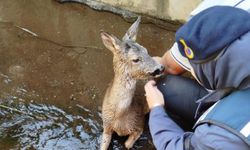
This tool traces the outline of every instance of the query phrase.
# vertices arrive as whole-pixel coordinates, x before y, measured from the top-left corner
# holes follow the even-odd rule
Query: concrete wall
[[[102,2],[106,4],[112,5],[112,6],[128,10],[136,13],[140,13],[144,14],[158,18],[166,20],[167,19],[174,20],[178,20],[185,21],[189,15],[189,13],[202,1],[200,0],[95,0],[101,2]]]
[[[137,13],[146,15],[155,18],[157,18],[165,20],[173,20],[186,21],[190,12],[203,0],[56,0],[62,2],[67,2],[71,1],[83,3],[95,9],[102,10],[110,11],[116,13],[121,14],[126,17],[130,17],[135,15],[132,13]]]

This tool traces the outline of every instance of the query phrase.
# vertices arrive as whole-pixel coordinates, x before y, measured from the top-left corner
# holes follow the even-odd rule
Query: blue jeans
[[[162,92],[165,100],[165,106],[168,113],[170,113],[173,119],[178,122],[184,122],[187,126],[187,123],[190,127],[194,124],[196,120],[194,118],[196,110],[198,105],[195,101],[208,94],[207,90],[201,86],[198,82],[189,78],[181,76],[170,75],[166,75],[161,78],[157,81],[157,85],[158,89]]]

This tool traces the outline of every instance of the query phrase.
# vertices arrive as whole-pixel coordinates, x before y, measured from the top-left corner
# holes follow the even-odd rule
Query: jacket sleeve
[[[153,142],[154,144],[157,149],[158,150],[183,150],[184,144],[184,140],[185,134],[183,130],[167,115],[163,106],[157,106],[151,110],[149,118],[149,125],[151,136],[152,134]]]
[[[169,117],[165,111],[164,107],[159,106],[152,109],[150,113],[149,120],[149,124],[150,132],[152,136],[155,147],[159,150],[184,150],[184,141],[185,137],[190,137],[190,145],[194,150],[217,149],[232,149],[249,150],[249,146],[240,139],[240,138],[226,130],[217,126],[209,124],[203,124],[199,126],[195,129],[194,133],[190,132],[185,132]]]

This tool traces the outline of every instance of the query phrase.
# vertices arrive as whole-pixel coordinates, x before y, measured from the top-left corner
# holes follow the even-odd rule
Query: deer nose
[[[165,67],[161,65],[160,69],[161,73],[163,73],[165,69]]]
[[[164,72],[165,67],[163,66],[161,66],[161,67],[155,70],[155,71],[149,74],[152,76],[154,76],[159,75]]]

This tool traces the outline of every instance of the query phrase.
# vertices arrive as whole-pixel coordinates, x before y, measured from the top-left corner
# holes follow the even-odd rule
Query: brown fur
[[[163,67],[154,60],[153,58],[149,56],[146,49],[137,43],[135,41],[138,27],[140,20],[140,16],[135,23],[131,26],[121,41],[114,36],[104,32],[100,33],[104,44],[108,49],[112,51],[114,56],[113,60],[113,64],[115,76],[114,79],[110,85],[107,90],[104,98],[102,110],[103,128],[104,130],[102,139],[101,150],[107,150],[111,141],[112,133],[115,132],[120,136],[130,135],[125,143],[126,148],[130,149],[138,138],[139,138],[143,130],[145,118],[145,114],[148,112],[146,101],[142,101],[137,99],[133,99],[134,94],[136,87],[136,83],[138,79],[144,79],[155,76],[159,74],[163,71]]]

